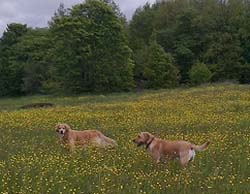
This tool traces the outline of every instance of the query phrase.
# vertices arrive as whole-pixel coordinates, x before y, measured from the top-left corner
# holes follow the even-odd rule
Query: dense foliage
[[[162,88],[178,86],[178,84],[188,84],[192,81],[190,77],[190,71],[193,65],[199,63],[205,64],[213,76],[208,80],[215,82],[229,80],[238,81],[242,83],[249,83],[250,59],[250,0],[230,0],[226,1],[216,0],[161,0],[151,5],[147,4],[137,9],[134,14],[131,21],[127,23],[124,16],[120,11],[118,6],[111,0],[88,0],[67,10],[62,3],[49,23],[49,28],[37,29],[28,28],[25,24],[12,23],[8,25],[0,40],[0,96],[13,96],[26,94],[64,92],[72,93],[125,91],[132,90],[135,86],[145,88]]]
[[[135,69],[140,68],[148,64],[142,59],[146,56],[142,49],[148,45],[152,34],[156,34],[157,42],[163,47],[165,51],[171,54],[174,58],[174,64],[177,64],[181,75],[180,83],[188,83],[190,80],[188,74],[193,64],[200,63],[206,64],[213,74],[212,81],[238,80],[246,82],[244,70],[250,62],[249,54],[250,48],[250,1],[236,0],[220,1],[222,0],[170,0],[168,1],[159,1],[151,6],[149,4],[137,9],[130,23],[129,33],[130,35],[130,46],[133,50],[135,63]],[[136,80],[143,79],[143,76],[136,71]]]
[[[149,88],[166,88],[176,86],[178,82],[178,70],[173,64],[173,59],[170,53],[165,53],[164,49],[153,39],[154,40],[150,40],[147,57],[145,57],[146,61],[145,68],[144,66],[143,73],[146,80],[146,87]]]
[[[55,69],[54,73],[55,79],[59,86],[65,90],[69,90],[74,92],[91,91],[112,91],[129,90],[133,85],[133,64],[130,57],[131,53],[131,49],[127,45],[125,34],[121,20],[116,15],[112,7],[98,1],[87,1],[86,3],[77,5],[72,8],[68,14],[55,17],[50,29],[52,34],[54,45],[52,49]]]
[[[198,85],[204,83],[209,82],[212,76],[212,73],[211,72],[205,64],[195,64],[197,65],[193,65],[190,70],[189,73],[190,80],[193,85]]]

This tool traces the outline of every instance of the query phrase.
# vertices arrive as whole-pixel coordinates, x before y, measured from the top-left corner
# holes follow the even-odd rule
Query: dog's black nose
[[[63,131],[60,131],[61,134],[63,134]]]

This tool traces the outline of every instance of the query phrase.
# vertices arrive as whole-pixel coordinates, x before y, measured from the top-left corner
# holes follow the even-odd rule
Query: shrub
[[[189,72],[189,77],[192,84],[195,85],[203,84],[204,83],[209,82],[212,76],[212,73],[205,64],[201,63],[199,64],[197,64],[193,66],[192,67]]]

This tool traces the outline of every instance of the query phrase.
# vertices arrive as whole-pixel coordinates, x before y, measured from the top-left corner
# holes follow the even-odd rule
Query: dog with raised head
[[[163,140],[159,138],[157,138],[150,133],[148,132],[142,132],[138,135],[139,136],[132,141],[137,144],[137,146],[145,145],[148,151],[156,163],[157,163],[171,159],[179,159],[180,162],[183,167],[187,166],[188,163],[194,159],[196,150],[197,151],[201,151],[205,150],[208,146],[210,142],[209,141],[201,145],[196,145],[186,141],[171,141]]]
[[[110,138],[105,136],[104,134],[97,130],[86,130],[80,131],[72,130],[68,124],[63,124],[65,123],[56,125],[56,132],[57,132],[59,136],[61,141],[69,146],[71,150],[76,146],[80,146],[85,147],[91,145],[99,147],[112,147],[117,146],[117,142],[114,140]]]

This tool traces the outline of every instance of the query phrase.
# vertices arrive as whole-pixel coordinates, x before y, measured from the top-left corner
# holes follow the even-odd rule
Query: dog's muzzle
[[[137,144],[138,147],[144,144],[143,142],[137,142],[136,139],[133,139],[132,141]]]
[[[137,147],[139,147],[143,145],[145,143],[139,142],[137,143]]]

